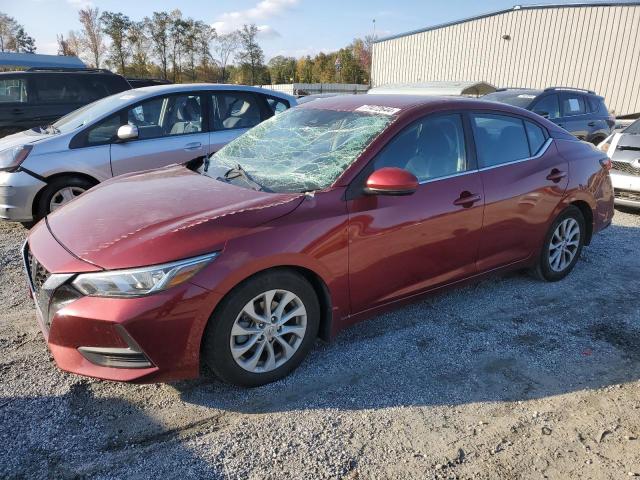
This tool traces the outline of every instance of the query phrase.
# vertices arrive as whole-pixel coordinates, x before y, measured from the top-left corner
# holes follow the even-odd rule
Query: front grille
[[[24,255],[25,267],[30,284],[38,307],[48,328],[50,327],[49,317],[48,313],[51,296],[53,292],[45,290],[43,287],[50,274],[38,261],[32,254],[27,244],[24,248]]]
[[[640,176],[640,168],[634,167],[631,163],[618,161],[612,161],[612,169],[623,172],[627,174],[636,176]]]
[[[621,199],[633,201],[640,202],[640,192],[627,191],[623,190],[616,189],[615,192],[615,197]]]

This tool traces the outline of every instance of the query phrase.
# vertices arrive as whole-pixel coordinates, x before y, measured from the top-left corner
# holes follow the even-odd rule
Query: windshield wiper
[[[248,174],[240,164],[237,164],[236,167],[229,169],[224,175],[223,180],[228,182],[237,178],[241,178],[254,189],[257,191],[263,191],[268,192],[272,191],[268,189],[255,180],[253,177]]]
[[[44,133],[51,134],[59,134],[60,132],[60,130],[52,124],[49,125],[43,129]]]

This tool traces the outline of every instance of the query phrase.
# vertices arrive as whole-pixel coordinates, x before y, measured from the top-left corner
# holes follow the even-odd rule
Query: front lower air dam
[[[115,328],[117,332],[127,345],[127,348],[99,347],[78,347],[78,351],[90,362],[98,366],[114,368],[127,368],[132,369],[153,367],[153,365],[138,345],[130,336],[121,325],[116,325]]]

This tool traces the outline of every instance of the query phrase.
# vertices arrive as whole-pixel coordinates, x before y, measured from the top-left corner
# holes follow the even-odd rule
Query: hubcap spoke
[[[275,289],[261,293],[248,302],[239,313],[231,329],[229,342],[232,355],[237,364],[245,370],[256,373],[264,373],[278,368],[286,363],[295,353],[301,345],[307,330],[307,316],[306,309],[300,298],[292,292],[285,290]]]
[[[552,236],[549,246],[549,264],[552,269],[557,272],[561,272],[570,266],[576,255],[580,244],[580,228],[578,222],[573,218],[567,218],[558,225]]]

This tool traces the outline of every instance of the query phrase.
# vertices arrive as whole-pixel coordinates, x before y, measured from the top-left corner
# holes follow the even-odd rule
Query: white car
[[[640,209],[640,120],[637,120],[621,132],[610,135],[597,147],[605,151],[612,161],[612,168],[610,173],[615,193],[615,204]]]
[[[40,219],[97,184],[117,175],[182,163],[211,154],[252,127],[279,112],[296,105],[296,98],[282,93],[249,86],[206,84],[171,84],[130,90],[106,97],[72,112],[51,125],[35,128],[0,139],[0,218],[27,223]]]

